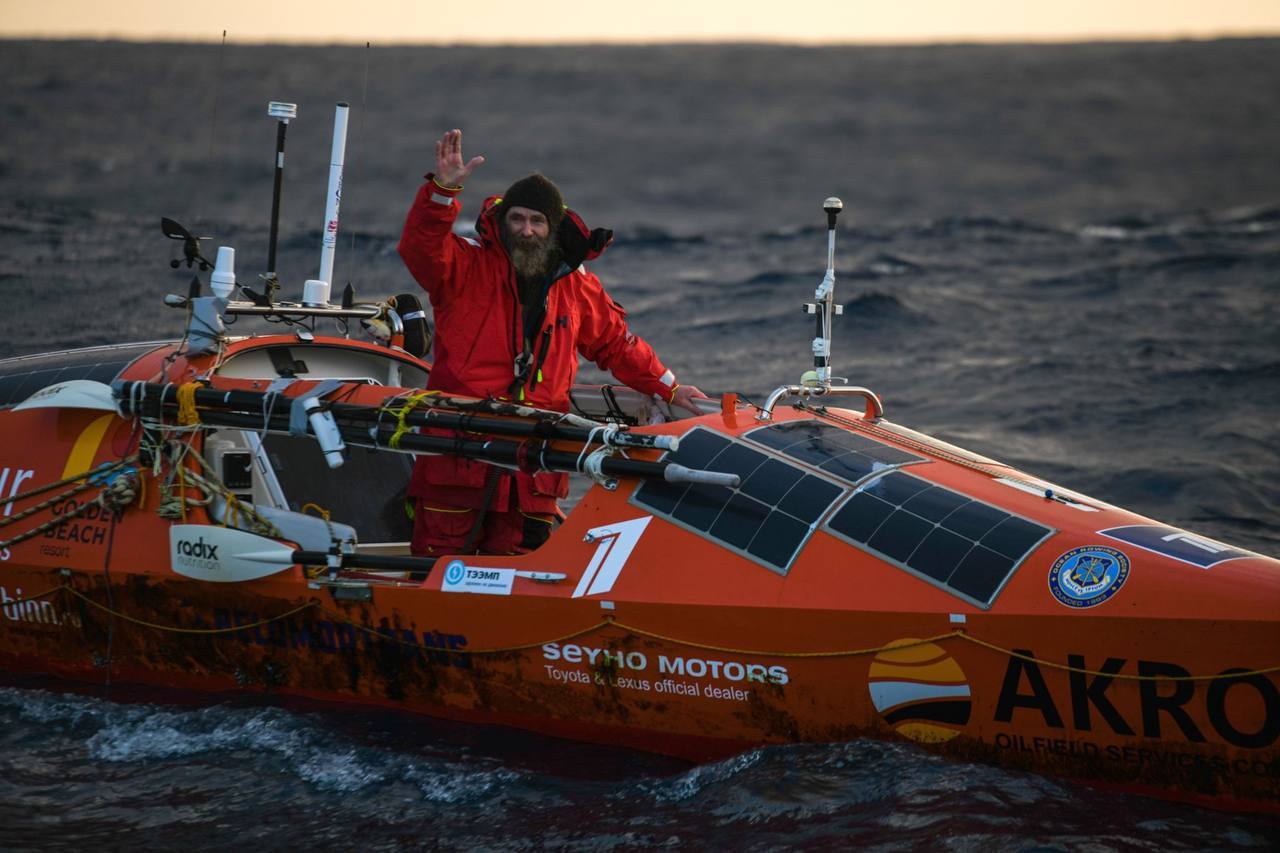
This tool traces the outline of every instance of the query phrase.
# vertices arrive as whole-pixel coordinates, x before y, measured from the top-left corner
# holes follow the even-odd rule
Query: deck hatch
[[[918,462],[924,462],[924,458],[864,435],[813,419],[803,419],[758,428],[745,433],[744,437],[853,485],[887,469]]]
[[[784,575],[820,520],[846,491],[836,483],[753,446],[699,426],[682,436],[679,450],[665,455],[664,459],[695,469],[735,473],[742,479],[737,490],[718,486],[673,484],[650,480],[640,485],[631,501],[677,524],[705,536],[774,571]]]
[[[828,520],[826,530],[980,606],[988,608],[1023,559],[1054,530],[899,470],[875,479],[851,496]]]

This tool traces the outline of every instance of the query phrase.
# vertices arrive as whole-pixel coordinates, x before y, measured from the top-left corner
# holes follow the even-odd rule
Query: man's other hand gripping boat
[[[218,693],[243,691],[389,708],[709,760],[763,744],[904,738],[944,756],[994,763],[1223,808],[1280,811],[1280,562],[1138,516],[892,423],[874,392],[833,383],[829,366],[833,272],[816,293],[815,369],[755,407],[727,394],[700,417],[682,417],[624,388],[577,386],[572,415],[421,393],[430,369],[404,303],[328,303],[327,285],[299,303],[276,302],[271,294],[169,297],[190,316],[183,340],[93,348],[0,360],[0,663],[10,671]],[[512,468],[580,471],[591,485],[542,548],[522,556],[410,557],[404,492],[414,453],[448,453]],[[291,324],[286,333],[230,338],[221,320],[240,313]],[[365,320],[386,338],[372,343],[316,333],[322,319]],[[830,235],[839,205],[827,202]],[[191,237],[170,221],[170,236]]]

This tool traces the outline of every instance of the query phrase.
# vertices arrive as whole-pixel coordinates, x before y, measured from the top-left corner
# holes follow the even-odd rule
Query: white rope
[[[602,431],[603,427],[593,427],[584,442],[575,464],[575,470],[585,473],[584,460],[588,453],[591,445],[595,440],[596,435]]]
[[[587,457],[582,469],[593,481],[607,489],[611,488],[611,484],[616,487],[616,479],[604,473],[602,469],[603,462],[612,455],[611,448],[603,447]]]
[[[602,424],[592,428],[577,458],[575,465],[576,470],[589,476],[594,482],[607,488],[611,483],[616,484],[616,479],[603,473],[602,466],[604,459],[611,457],[616,452],[610,444],[612,438],[619,430],[618,423]],[[597,442],[601,445],[596,451],[590,452],[590,445]]]

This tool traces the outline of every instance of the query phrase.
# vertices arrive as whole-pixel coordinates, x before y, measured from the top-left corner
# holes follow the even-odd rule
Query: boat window
[[[313,503],[329,512],[333,520],[356,527],[361,543],[409,541],[412,534],[412,523],[405,513],[404,498],[411,470],[411,456],[348,446],[344,464],[336,469],[329,468],[314,438],[269,434],[263,438],[263,445],[285,497],[289,509],[300,512],[306,504]]]
[[[855,485],[875,474],[904,465],[925,461],[924,458],[884,443],[870,437],[813,419],[803,419],[758,428],[745,433],[744,437]]]
[[[163,342],[148,342],[136,344],[103,346],[17,357],[0,360],[0,406],[14,405],[25,400],[32,394],[52,385],[71,380],[89,380],[109,384],[129,365],[141,356],[163,346]]]
[[[689,485],[652,481],[642,483],[631,498],[634,503],[683,527],[707,537],[778,573],[785,574],[822,517],[845,492],[838,484],[742,442],[699,426],[681,437],[679,450],[665,455],[664,459],[695,469],[739,474],[742,481],[738,489],[699,484]]]
[[[984,608],[989,606],[1025,557],[1054,530],[904,472],[895,471],[879,477],[851,496],[826,523],[828,531],[941,587]]]

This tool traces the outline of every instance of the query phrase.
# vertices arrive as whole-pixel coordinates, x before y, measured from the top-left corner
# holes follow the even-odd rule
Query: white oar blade
[[[292,565],[294,546],[241,530],[210,525],[176,524],[170,527],[170,551],[171,567],[175,573],[198,580],[219,583],[251,581],[277,573]]]
[[[83,409],[116,412],[116,406],[110,386],[91,380],[70,380],[52,385],[35,392],[22,402],[13,407],[13,411],[41,408]]]

